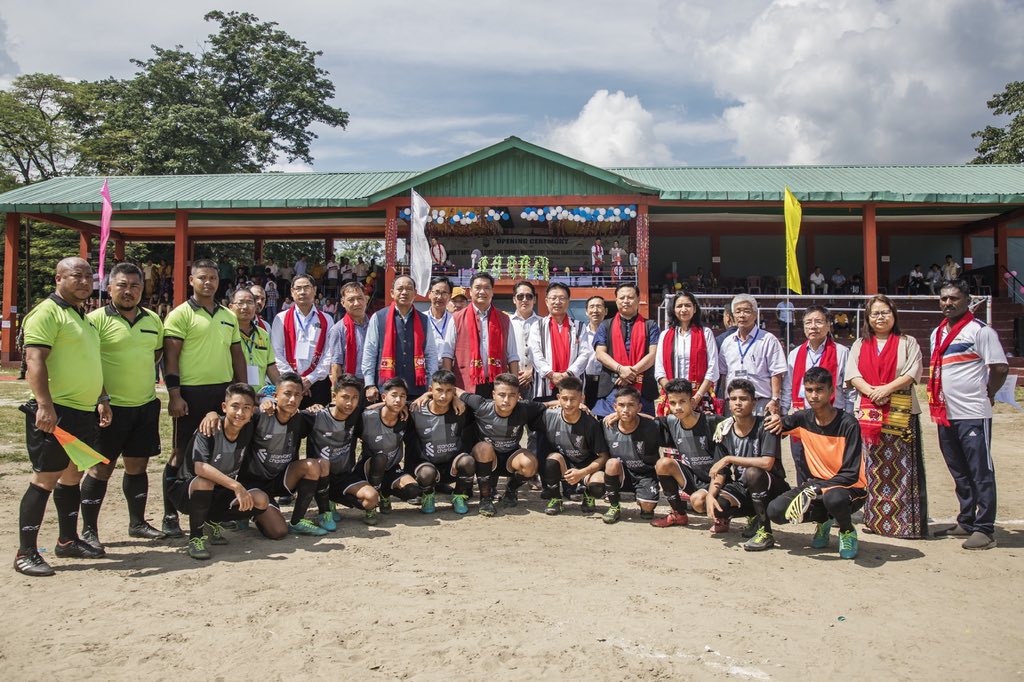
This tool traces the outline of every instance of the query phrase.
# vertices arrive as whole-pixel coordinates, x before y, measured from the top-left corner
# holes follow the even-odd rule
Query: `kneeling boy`
[[[655,465],[660,456],[659,451],[662,444],[662,433],[657,422],[651,419],[639,417],[642,404],[640,392],[632,386],[618,388],[614,403],[617,422],[604,427],[605,438],[609,446],[610,457],[605,465],[604,475],[610,506],[602,518],[605,523],[613,524],[621,517],[620,494],[622,489],[633,492],[641,511],[641,519],[652,519],[659,497],[659,484]]]

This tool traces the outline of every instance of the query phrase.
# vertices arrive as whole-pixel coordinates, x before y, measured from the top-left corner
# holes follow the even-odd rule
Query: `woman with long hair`
[[[854,413],[860,423],[864,447],[864,463],[868,494],[864,521],[866,532],[898,538],[921,538],[927,536],[927,501],[919,414],[921,409],[914,391],[922,373],[922,357],[919,345],[915,338],[900,332],[897,307],[885,295],[875,295],[867,300],[864,308],[865,324],[862,336],[852,345],[846,367],[846,381],[858,390],[859,399]]]
[[[673,302],[673,313],[670,317],[668,328],[660,334],[655,361],[655,378],[662,392],[656,404],[657,414],[662,415],[667,414],[667,404],[663,386],[669,381],[676,378],[687,378],[695,389],[692,397],[694,408],[699,411],[714,412],[712,391],[719,376],[718,359],[718,349],[713,332],[703,322],[700,304],[692,293],[684,290],[677,294]]]

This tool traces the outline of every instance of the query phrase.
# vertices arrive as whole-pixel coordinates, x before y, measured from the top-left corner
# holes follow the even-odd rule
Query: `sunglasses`
[[[523,294],[517,294],[515,297],[516,300],[521,301],[525,301],[534,300],[535,297],[534,294],[528,293]]]

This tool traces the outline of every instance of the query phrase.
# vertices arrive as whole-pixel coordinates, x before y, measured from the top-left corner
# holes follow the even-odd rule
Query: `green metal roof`
[[[621,168],[600,168],[510,136],[501,142],[425,172],[293,173],[111,177],[110,184],[115,212],[271,208],[365,208],[387,198],[403,195],[414,187],[423,195],[455,197],[580,196],[608,194],[645,194],[680,203],[710,201],[748,201],[781,202],[784,187],[788,185],[799,200],[821,202],[890,202],[936,204],[1024,204],[1024,165],[904,166],[828,166]],[[94,214],[99,212],[100,177],[66,177],[40,182],[0,194],[0,212]]]
[[[1024,202],[1024,164],[941,166],[829,166],[614,168],[608,170],[659,188],[661,199],[684,201],[782,201],[786,185],[800,201],[908,202],[919,203],[983,203],[1004,204]]]

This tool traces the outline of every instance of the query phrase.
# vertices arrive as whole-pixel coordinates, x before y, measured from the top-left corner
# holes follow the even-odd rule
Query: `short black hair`
[[[963,278],[952,280],[946,280],[941,283],[939,290],[940,292],[947,289],[958,289],[965,297],[970,298],[970,288],[967,282]]]
[[[299,274],[294,276],[291,281],[291,285],[294,286],[299,280],[304,279],[308,281],[311,286],[316,287],[316,281],[311,275],[303,273],[305,274]]]
[[[831,312],[824,306],[816,304],[812,304],[805,308],[803,312],[803,318],[810,314],[819,313],[825,318],[827,324],[831,324],[833,320]]]
[[[616,286],[615,291],[616,299],[619,291],[624,288],[630,288],[634,290],[638,298],[639,298],[641,294],[638,285],[632,282],[622,282]]]
[[[237,382],[231,384],[226,388],[224,401],[226,402],[230,400],[231,396],[236,395],[242,395],[248,397],[254,406],[256,403],[256,393],[252,386],[244,382]]]
[[[397,377],[393,377],[385,382],[381,387],[380,391],[382,395],[393,389],[400,388],[408,395],[408,387],[404,379]]]
[[[823,367],[817,366],[807,369],[804,375],[803,383],[806,385],[821,385],[834,386],[834,379],[831,373]]]
[[[122,274],[130,276],[134,275],[138,277],[142,280],[143,276],[142,270],[138,266],[133,263],[126,262],[122,262],[117,264],[110,270],[109,277],[112,281],[115,275]]]
[[[295,372],[286,372],[281,374],[277,385],[280,386],[280,384],[287,382],[296,384],[302,387],[303,383],[301,376]]]
[[[573,391],[582,392],[583,388],[583,384],[581,380],[574,376],[565,376],[558,382],[557,387],[560,393],[562,390],[569,391]]]
[[[752,399],[756,399],[756,389],[754,385],[750,380],[742,378],[738,378],[731,381],[728,385],[727,394],[731,394],[735,390],[745,391]]]
[[[456,381],[456,377],[453,371],[444,369],[438,369],[431,377],[431,383],[434,383],[442,385],[455,385]]]
[[[333,393],[336,393],[346,388],[355,388],[358,392],[362,393],[364,386],[364,382],[360,378],[353,374],[349,373],[344,373],[338,377],[333,386]]]
[[[484,279],[488,281],[493,289],[495,281],[493,277],[488,273],[484,271],[477,271],[473,276],[470,281],[470,287],[472,287],[473,283],[479,279]]]
[[[519,388],[518,376],[509,372],[505,372],[494,377],[493,381],[493,385],[502,384]]]
[[[560,289],[564,291],[567,299],[571,298],[571,292],[570,288],[566,284],[559,282],[551,282],[547,288],[546,295],[550,293],[553,289]]]
[[[513,294],[521,287],[527,287],[536,298],[536,290],[533,284],[527,280],[521,280],[516,282],[513,288]]]
[[[435,276],[430,280],[428,289],[433,289],[434,286],[438,284],[445,284],[448,289],[450,295],[454,289],[451,282],[447,277],[443,276]]]
[[[586,300],[585,305],[589,307],[589,304],[592,300],[597,299],[601,301],[605,306],[607,310],[607,302],[603,296],[597,295],[593,295]]]
[[[676,378],[666,383],[664,387],[666,394],[677,393],[692,396],[694,391],[692,383],[688,379]]]
[[[620,398],[629,398],[634,400],[639,404],[642,402],[640,393],[634,386],[631,385],[618,388],[615,397],[616,402]]]
[[[198,269],[211,269],[219,272],[217,263],[210,259],[204,258],[193,261],[190,268],[190,273],[194,275]]]

